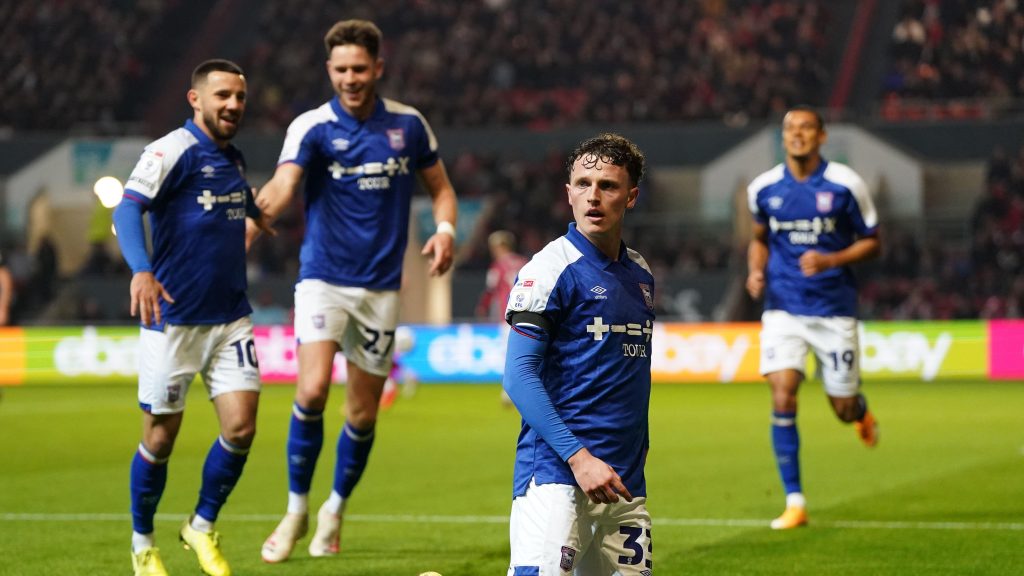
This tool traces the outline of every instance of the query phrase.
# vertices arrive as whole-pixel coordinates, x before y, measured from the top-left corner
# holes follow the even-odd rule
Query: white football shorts
[[[347,359],[368,372],[382,376],[387,376],[391,368],[394,349],[394,340],[399,311],[399,292],[392,290],[374,290],[358,287],[337,286],[320,280],[306,280],[299,281],[295,289],[295,336],[299,343],[323,341],[336,341]]]
[[[762,375],[785,369],[794,369],[804,373],[806,369],[808,351],[813,351],[826,393],[833,397],[853,397],[859,392],[859,355],[858,320],[852,317],[831,317],[797,316],[781,310],[764,311],[762,317],[760,371]]]
[[[240,391],[260,391],[261,385],[251,319],[247,316],[227,324],[178,326],[166,324],[163,331],[140,328],[139,383],[138,396],[140,405],[151,414],[168,414],[183,412],[188,388],[197,374],[201,375],[211,399],[225,393]]]
[[[531,481],[526,494],[513,500],[510,522],[511,561],[507,576],[650,576],[652,572],[651,521],[644,497],[634,497],[632,502],[620,501],[613,504],[594,504],[579,487],[561,484],[537,485]]]

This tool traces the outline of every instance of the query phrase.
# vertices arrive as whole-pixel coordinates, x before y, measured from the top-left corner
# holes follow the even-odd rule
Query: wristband
[[[455,228],[451,222],[447,221],[442,221],[437,224],[436,233],[441,234],[446,234],[452,237],[455,240],[456,232]]]

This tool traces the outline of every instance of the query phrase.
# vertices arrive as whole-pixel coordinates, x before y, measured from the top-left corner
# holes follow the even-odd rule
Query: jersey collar
[[[361,121],[353,116],[341,106],[339,97],[336,95],[330,100],[330,106],[335,113],[340,123],[347,128],[355,128],[370,120],[377,118],[385,113],[385,108],[383,100],[379,95],[375,95],[375,106],[373,111],[366,121]]]
[[[217,149],[219,148],[215,142],[197,125],[196,125],[192,119],[187,119],[184,128],[195,136],[201,146],[206,148]]]
[[[578,230],[575,222],[569,224],[566,236],[568,240],[588,258],[598,260],[604,269],[615,262],[622,262],[628,259],[625,243],[620,240],[619,254],[617,260],[611,260],[585,237]]]
[[[818,167],[805,181],[797,180],[793,174],[790,171],[787,164],[783,161],[784,174],[787,180],[799,183],[810,183],[819,181],[823,178],[823,174],[829,163],[824,157],[822,157]]]

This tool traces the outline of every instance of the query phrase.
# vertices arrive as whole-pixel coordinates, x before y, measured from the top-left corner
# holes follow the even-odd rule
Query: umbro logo
[[[213,177],[215,172],[215,168],[211,165],[207,165],[200,169],[205,178],[209,178]]]
[[[602,295],[608,291],[604,288],[598,285],[599,286],[592,287],[590,291],[598,295]]]
[[[341,138],[336,139],[332,140],[332,145],[336,151],[346,151],[349,147],[350,143],[348,140]]]

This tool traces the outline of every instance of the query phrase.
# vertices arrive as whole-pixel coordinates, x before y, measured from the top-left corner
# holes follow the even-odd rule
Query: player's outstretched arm
[[[438,159],[436,163],[419,171],[419,177],[432,198],[434,219],[437,224],[437,231],[428,239],[421,252],[424,255],[433,255],[429,271],[431,277],[443,274],[449,270],[454,258],[455,232],[455,226],[457,222],[457,198],[442,161]]]
[[[752,237],[748,247],[747,259],[748,263],[748,275],[745,288],[753,299],[759,299],[763,294],[765,286],[764,270],[767,263],[769,252],[767,241],[767,227],[763,224],[755,222],[752,229]]]
[[[259,191],[255,198],[256,206],[264,216],[265,223],[269,226],[280,214],[292,200],[298,188],[304,173],[304,169],[296,163],[286,162],[277,166],[273,177]]]

